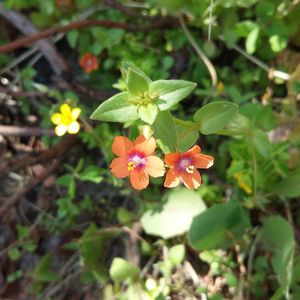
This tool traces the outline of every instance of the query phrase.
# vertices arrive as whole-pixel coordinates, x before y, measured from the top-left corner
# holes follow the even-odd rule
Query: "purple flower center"
[[[145,167],[146,163],[146,158],[142,155],[138,153],[132,153],[128,158],[128,164],[127,166],[129,171],[131,171],[137,168],[141,168]]]
[[[195,166],[194,168],[193,162],[191,158],[184,157],[180,157],[176,165],[177,169],[180,171],[184,171],[188,173],[194,173]]]

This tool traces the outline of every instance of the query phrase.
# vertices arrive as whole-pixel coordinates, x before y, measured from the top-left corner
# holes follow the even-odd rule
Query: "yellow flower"
[[[247,194],[252,194],[253,192],[252,188],[247,184],[247,180],[244,175],[243,172],[238,172],[233,175],[237,181],[238,184],[240,188],[244,190]]]
[[[80,108],[76,107],[72,109],[71,108],[67,103],[60,105],[60,113],[54,113],[51,117],[51,122],[58,126],[55,127],[55,132],[57,136],[62,136],[67,132],[70,134],[75,134],[79,132],[80,126],[77,120],[81,112]]]

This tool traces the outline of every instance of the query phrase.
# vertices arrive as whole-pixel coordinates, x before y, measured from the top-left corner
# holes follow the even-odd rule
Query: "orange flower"
[[[110,165],[111,171],[117,178],[124,178],[130,175],[130,180],[133,188],[140,190],[146,188],[149,183],[149,175],[153,177],[160,177],[164,175],[165,170],[163,161],[156,156],[152,155],[155,152],[156,144],[154,137],[147,139],[141,134],[135,141],[134,143],[127,138],[122,136],[115,137],[112,147],[113,153],[119,157],[113,160]]]
[[[190,149],[186,152],[182,153],[178,152],[171,153],[165,155],[165,161],[166,165],[170,167],[170,170],[167,172],[165,181],[164,186],[169,188],[176,187],[182,181],[186,187],[190,189],[194,189],[198,188],[201,184],[201,178],[200,174],[196,168],[210,168],[213,164],[214,158],[211,156],[205,155],[201,153],[201,149],[197,144]]]
[[[98,58],[90,53],[85,53],[81,59],[79,63],[82,68],[83,68],[86,73],[91,73],[93,71],[98,69],[99,67],[97,59]]]

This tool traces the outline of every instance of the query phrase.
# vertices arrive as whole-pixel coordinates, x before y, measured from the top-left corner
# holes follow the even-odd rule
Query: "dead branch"
[[[50,64],[53,69],[54,73],[58,75],[63,72],[67,72],[68,68],[66,63],[62,56],[57,52],[55,48],[50,41],[46,40],[36,42],[38,47]],[[40,33],[24,15],[19,12],[12,10],[4,10],[0,4],[0,13],[5,19],[11,23],[17,28],[25,35],[29,38],[36,35]]]
[[[18,40],[0,46],[0,53],[10,52],[21,47],[24,47],[43,39],[48,38],[57,33],[67,32],[71,30],[82,28],[91,27],[95,27],[99,26],[107,28],[118,28],[127,30],[132,31],[146,31],[156,29],[169,27],[178,26],[178,22],[173,19],[168,18],[164,18],[150,24],[130,24],[105,20],[84,20],[76,21],[67,25],[59,27],[53,27],[32,35],[28,37],[18,39]]]
[[[4,125],[0,125],[0,135],[7,136],[36,136],[49,135],[53,136],[54,135],[54,131],[52,129],[48,129],[37,127],[24,127],[16,126]]]
[[[0,207],[0,218],[1,218],[14,206],[20,202],[31,189],[35,188],[38,184],[42,182],[60,166],[60,161],[56,161],[53,163],[47,168],[45,170],[40,176],[34,179],[30,182],[28,186],[22,188],[18,191],[11,197],[6,200],[4,204]]]
[[[58,157],[69,150],[73,146],[79,141],[75,136],[67,136],[62,139],[61,143],[58,144],[42,152],[35,155],[29,154],[22,155],[19,157],[14,157],[1,163],[0,166],[0,173],[11,171],[16,171],[29,166],[41,163],[45,163],[54,158]]]

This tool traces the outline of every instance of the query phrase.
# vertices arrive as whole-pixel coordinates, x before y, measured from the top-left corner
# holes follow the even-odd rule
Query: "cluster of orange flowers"
[[[113,160],[110,165],[111,171],[117,178],[124,178],[129,176],[131,184],[134,189],[141,190],[147,187],[149,183],[149,175],[153,177],[162,177],[165,173],[165,164],[169,169],[166,175],[164,186],[170,188],[178,186],[181,181],[188,189],[197,189],[201,184],[201,177],[198,168],[202,168],[207,169],[213,165],[214,159],[212,156],[202,154],[201,149],[197,144],[184,153],[178,152],[170,153],[165,155],[165,163],[158,157],[153,155],[156,147],[156,141],[152,136],[148,139],[141,135],[133,142],[127,138],[122,136],[115,137],[112,147],[113,153],[118,157]]]

